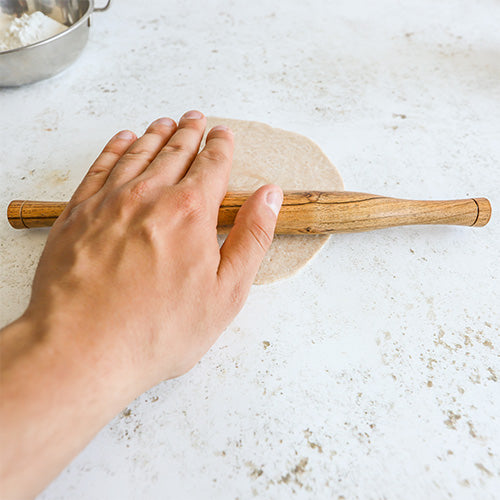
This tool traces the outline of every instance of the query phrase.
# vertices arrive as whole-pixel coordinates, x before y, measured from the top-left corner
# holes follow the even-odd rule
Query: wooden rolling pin
[[[285,191],[283,204],[277,223],[276,234],[322,234],[365,231],[404,225],[433,224],[458,225],[479,227],[487,224],[491,214],[491,206],[488,200],[483,198],[437,201],[407,200],[354,192]],[[8,209],[8,219],[12,227],[19,229],[51,226],[66,206],[66,202],[52,202],[20,200],[10,202]],[[218,230],[222,233],[227,232],[233,224],[236,214],[243,203],[251,193],[235,192],[226,194],[219,211]]]

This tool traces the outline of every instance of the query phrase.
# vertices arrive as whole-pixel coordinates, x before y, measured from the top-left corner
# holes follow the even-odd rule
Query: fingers
[[[155,177],[164,185],[172,185],[178,183],[184,176],[198,153],[200,145],[205,129],[206,123],[206,119],[201,112],[192,110],[186,113],[181,117],[177,130],[165,146],[163,147],[154,160],[144,172],[141,177],[145,180]]]
[[[134,142],[137,138],[133,132],[125,130],[115,135],[108,143],[89,170],[70,200],[67,210],[71,210],[73,207],[89,198],[102,188],[106,181],[110,172],[118,161],[122,156]]]
[[[144,135],[134,142],[117,162],[108,176],[105,187],[111,189],[122,185],[138,176],[146,169],[169,140],[175,133],[177,126],[173,119],[167,118],[160,118],[152,123],[145,132]]]
[[[234,146],[233,141],[233,134],[230,129],[222,125],[220,125],[211,129],[207,136],[205,147],[203,149],[196,158],[181,183],[180,185],[192,183],[198,188],[202,190],[211,202],[214,201],[213,208],[217,211],[226,192],[232,163],[233,150]]]
[[[232,301],[237,303],[238,309],[242,305],[250,287],[254,280],[264,256],[271,244],[273,237],[277,218],[283,199],[283,192],[278,186],[266,185],[257,190],[243,205],[237,215],[234,225],[221,249],[221,258],[218,272],[220,283],[224,290],[229,293]]]

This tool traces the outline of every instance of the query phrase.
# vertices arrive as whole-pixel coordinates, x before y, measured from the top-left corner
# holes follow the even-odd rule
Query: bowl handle
[[[110,7],[111,1],[112,0],[108,0],[106,4],[102,7],[94,7],[93,11],[96,12],[101,12],[105,11]]]

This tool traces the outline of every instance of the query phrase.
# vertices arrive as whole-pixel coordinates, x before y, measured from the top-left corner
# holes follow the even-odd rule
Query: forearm
[[[90,440],[103,425],[140,393],[162,380],[179,376],[190,370],[208,350],[242,306],[272,238],[283,193],[276,185],[261,186],[243,205],[222,247],[218,245],[216,229],[219,207],[226,192],[233,149],[233,133],[225,126],[214,127],[206,136],[204,148],[199,152],[207,121],[203,114],[194,110],[184,114],[178,124],[166,117],[153,122],[139,139],[130,131],[121,131],[110,140],[89,171],[50,232],[33,284],[30,308],[22,318],[0,332],[1,378],[0,438],[3,444],[0,459],[0,478],[3,497],[11,499],[35,496]]]
[[[4,498],[23,498],[32,497],[42,490],[93,437],[134,395],[124,380],[125,371],[120,369],[121,363],[112,363],[112,357],[98,349],[86,347],[85,343],[75,342],[73,334],[70,330],[62,332],[51,326],[23,317],[0,332],[0,396],[1,400],[0,423],[0,440],[2,444],[0,462],[0,481]]]

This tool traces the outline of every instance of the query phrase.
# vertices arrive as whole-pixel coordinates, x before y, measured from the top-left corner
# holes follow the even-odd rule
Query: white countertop
[[[400,197],[440,199],[488,196],[495,211],[489,225],[481,229],[458,227],[410,227],[334,237],[308,267],[288,281],[253,288],[245,308],[205,358],[188,375],[152,388],[113,420],[39,499],[162,499],[333,498],[497,498],[500,487],[500,231],[497,214],[500,204],[500,4],[495,0],[328,1],[237,1],[176,2],[119,0],[107,13],[95,14],[88,47],[74,66],[54,79],[18,89],[0,90],[1,214],[11,198],[67,199],[108,137],[123,127],[141,132],[148,122],[164,114],[175,118],[195,107],[210,115],[257,120],[305,134],[317,142],[338,166],[348,189]],[[1,324],[17,318],[27,303],[32,276],[47,233],[43,230],[26,232],[11,230],[3,217],[0,222]]]

